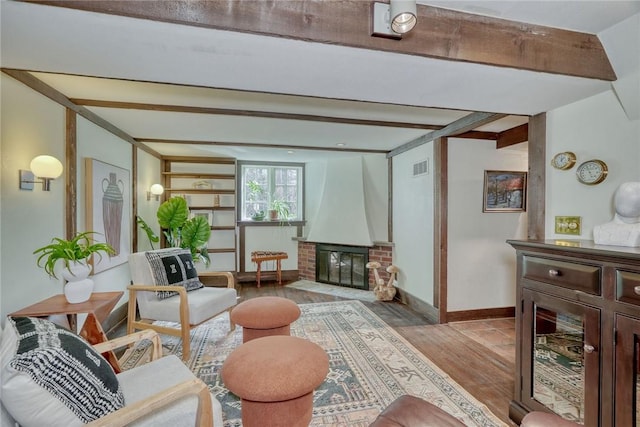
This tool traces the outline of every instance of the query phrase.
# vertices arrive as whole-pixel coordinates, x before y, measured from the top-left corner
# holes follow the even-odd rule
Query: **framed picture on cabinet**
[[[190,218],[199,217],[204,217],[207,221],[210,226],[213,224],[213,211],[211,210],[191,210],[190,213]]]
[[[483,212],[522,212],[526,211],[526,196],[527,172],[515,171],[503,171],[485,170],[483,196]]]

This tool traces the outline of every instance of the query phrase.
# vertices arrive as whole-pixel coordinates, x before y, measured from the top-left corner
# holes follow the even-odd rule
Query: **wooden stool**
[[[277,278],[278,284],[281,284],[281,260],[289,258],[287,252],[261,251],[255,251],[251,253],[251,261],[257,263],[257,270],[256,275],[257,287],[260,288],[261,274],[261,263],[264,261],[270,261],[275,260],[277,265]]]
[[[301,311],[296,303],[288,299],[279,297],[266,296],[247,300],[239,304],[231,311],[230,318],[232,323],[242,326],[243,330],[243,342],[247,342],[253,339],[273,335],[290,335],[290,324],[300,317]]]
[[[287,336],[270,336],[256,339],[241,345],[229,355],[222,366],[221,375],[225,386],[233,393],[242,399],[242,422],[244,427],[307,427],[312,419],[313,399],[313,392],[324,380],[329,370],[329,361],[326,352],[318,345],[302,338]]]

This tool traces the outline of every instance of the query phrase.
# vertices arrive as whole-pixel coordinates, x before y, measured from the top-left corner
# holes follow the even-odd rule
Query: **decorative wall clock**
[[[562,170],[567,170],[573,167],[576,162],[576,155],[572,152],[562,152],[555,155],[551,161],[551,164],[554,168]]]
[[[586,161],[579,165],[576,171],[577,179],[582,183],[588,185],[595,185],[604,181],[608,173],[608,169],[606,163],[597,159],[595,159]]]

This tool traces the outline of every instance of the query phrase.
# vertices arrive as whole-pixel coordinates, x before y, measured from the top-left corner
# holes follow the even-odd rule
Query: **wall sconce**
[[[373,28],[372,35],[375,36],[400,39],[402,35],[412,30],[415,26],[417,22],[417,17],[416,0],[390,0],[390,4],[374,2],[373,7]]]
[[[155,200],[159,202],[160,195],[162,195],[164,191],[163,185],[159,184],[152,184],[149,191],[147,191],[147,201],[150,201],[152,196],[155,196]]]
[[[33,190],[33,183],[42,183],[42,191],[50,191],[50,182],[54,179],[58,178],[63,172],[63,166],[61,162],[54,157],[46,155],[40,155],[31,160],[30,166],[30,170],[19,170],[20,180],[19,188],[22,190]],[[36,176],[40,180],[34,180]]]

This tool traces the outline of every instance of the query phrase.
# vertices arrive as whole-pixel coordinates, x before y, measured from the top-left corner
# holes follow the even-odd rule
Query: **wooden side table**
[[[106,341],[107,337],[100,323],[104,321],[124,293],[123,291],[116,291],[114,292],[94,292],[88,301],[80,303],[68,303],[64,295],[60,294],[51,297],[17,311],[9,314],[11,316],[38,317],[46,317],[52,315],[66,315],[72,331],[77,332],[77,315],[87,313],[87,318],[79,334],[91,344],[94,344]],[[111,351],[104,355],[117,373],[121,371],[116,357]]]
[[[270,261],[275,260],[277,265],[277,278],[278,284],[281,284],[281,260],[289,258],[287,252],[260,251],[255,251],[251,253],[251,261],[257,263],[257,270],[256,275],[257,285],[258,289],[260,287],[261,273],[261,263],[264,261]]]

